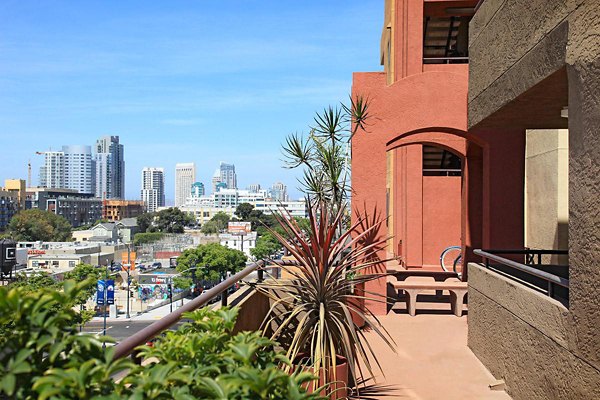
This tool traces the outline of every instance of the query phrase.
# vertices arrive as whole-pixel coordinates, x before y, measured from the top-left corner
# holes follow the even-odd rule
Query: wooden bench
[[[418,278],[409,279],[403,281],[391,282],[392,286],[397,290],[403,290],[406,295],[406,302],[408,313],[412,316],[416,316],[416,305],[418,293],[428,290],[432,290],[441,291],[446,290],[450,292],[451,308],[452,312],[458,317],[462,316],[464,298],[467,292],[468,288],[467,282],[463,282],[456,278],[450,278],[441,282],[430,279],[426,279]]]

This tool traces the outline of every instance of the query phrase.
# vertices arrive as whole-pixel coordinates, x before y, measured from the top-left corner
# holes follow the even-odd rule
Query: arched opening
[[[402,266],[409,269],[421,269],[440,270],[440,255],[448,246],[462,246],[463,224],[463,174],[464,156],[450,146],[428,141],[424,143],[412,142],[388,150],[388,230],[393,237],[387,247],[393,249],[394,255],[400,257]]]

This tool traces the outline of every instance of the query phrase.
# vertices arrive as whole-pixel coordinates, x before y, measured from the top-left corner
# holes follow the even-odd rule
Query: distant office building
[[[192,189],[192,184],[195,182],[196,168],[194,163],[176,163],[175,180],[175,207],[179,207],[185,204],[188,197],[190,197]]]
[[[135,218],[145,212],[145,206],[143,201],[139,200],[128,200],[111,199],[103,201],[103,207],[102,218],[111,221],[120,221],[129,218]]]
[[[72,189],[82,193],[95,193],[95,162],[93,158],[91,146],[81,145],[67,145],[62,148],[64,156],[64,187],[68,189]]]
[[[13,191],[5,190],[0,189],[0,231],[5,231],[12,217],[18,212],[19,204],[19,198],[17,193]]]
[[[22,179],[5,179],[5,185],[4,190],[17,194],[18,206],[19,210],[26,209],[26,181]]]
[[[96,154],[95,158],[96,166],[96,196],[105,199],[115,198],[119,199],[124,197],[125,187],[125,173],[124,150],[123,145],[119,143],[119,136],[106,136],[97,140],[95,147]]]
[[[165,206],[164,177],[164,168],[151,168],[147,167],[142,170],[142,180],[141,199],[146,203],[146,212],[154,212],[157,208]]]
[[[198,198],[205,195],[205,188],[203,183],[199,182],[194,182],[191,187],[191,196],[189,197]]]
[[[277,183],[274,183],[270,191],[270,196],[273,200],[280,201],[288,201],[287,186],[284,184],[280,182],[275,182]]]
[[[261,185],[257,183],[258,184],[253,184],[249,185],[248,190],[252,193],[256,193],[260,191],[261,189]]]
[[[63,217],[69,221],[73,227],[91,224],[102,218],[102,200],[89,193],[79,193],[75,190],[67,189],[29,188],[27,192],[27,202],[29,207],[52,212]]]
[[[64,163],[64,153],[61,151],[47,151],[45,152],[37,153],[45,155],[44,164],[40,167],[39,178],[39,186],[45,188],[65,188]]]
[[[237,189],[237,178],[235,170],[235,165],[221,162],[219,167],[220,177],[220,182],[224,182],[226,184],[226,188],[231,189]]]
[[[218,170],[217,168],[211,180],[212,188],[212,193],[218,192],[217,191],[218,189],[217,186],[220,182],[221,184],[221,176],[219,168]]]

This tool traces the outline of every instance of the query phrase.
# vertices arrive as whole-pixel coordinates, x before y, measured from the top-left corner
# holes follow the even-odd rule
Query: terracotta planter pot
[[[348,304],[355,308],[363,311],[364,313],[365,307],[365,298],[348,298],[347,300]],[[357,327],[361,328],[364,326],[365,322],[364,318],[360,315],[352,310],[350,310],[353,322]],[[364,296],[364,281],[363,283],[359,283],[354,286],[354,295],[360,296]]]
[[[327,395],[331,399],[346,399],[348,395],[349,373],[349,367],[347,361],[344,357],[338,356],[337,359],[336,372],[334,375],[333,371],[327,371],[327,376],[322,368],[319,374],[319,379],[316,386],[321,387],[326,383],[325,376],[329,377],[326,381],[331,382],[326,389],[321,392],[320,395]],[[306,354],[302,354],[296,358],[293,364],[312,373],[312,369],[306,366],[306,360],[310,357]],[[304,385],[309,393],[313,393],[314,381]]]

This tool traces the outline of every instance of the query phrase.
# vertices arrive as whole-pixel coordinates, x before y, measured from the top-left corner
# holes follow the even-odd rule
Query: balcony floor
[[[374,332],[368,332],[367,336],[376,353],[385,373],[385,379],[376,371],[376,381],[366,390],[361,391],[360,399],[444,399],[505,400],[511,398],[505,392],[488,389],[496,380],[467,347],[467,315],[459,318],[450,313],[448,304],[417,302],[417,315],[411,318],[407,313],[403,302],[398,302],[387,315],[380,317],[380,321],[396,341],[398,354],[394,354]]]

